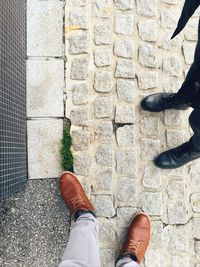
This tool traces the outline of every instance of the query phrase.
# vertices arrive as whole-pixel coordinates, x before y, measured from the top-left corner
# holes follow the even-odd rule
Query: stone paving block
[[[91,135],[89,131],[83,128],[79,127],[75,128],[73,128],[71,129],[72,145],[74,150],[83,151],[83,150],[87,150],[89,148],[91,137]]]
[[[198,24],[199,22],[197,18],[192,18],[189,22],[187,26],[187,28],[185,32],[185,36],[186,40],[191,41],[197,41],[198,37],[198,35],[196,29],[198,28]]]
[[[120,177],[118,181],[116,195],[117,200],[121,201],[125,203],[127,203],[132,206],[135,206],[136,204],[137,187],[135,179],[127,177]]]
[[[189,238],[191,235],[191,225],[189,224],[185,226],[172,226],[168,225],[168,226],[164,228],[164,234],[168,244],[169,249],[174,251],[181,252],[186,252],[189,250],[190,242]]]
[[[148,89],[152,89],[158,87],[159,83],[159,79],[158,72],[156,71],[150,71],[152,72],[139,73],[138,76],[138,80],[140,89],[144,90]]]
[[[80,155],[73,153],[74,170],[74,173],[78,175],[89,175],[90,168],[91,164],[91,160],[89,156],[90,155]]]
[[[74,31],[76,32],[72,32],[69,37],[69,53],[72,54],[83,54],[88,52],[89,44],[89,42],[88,33],[84,31]]]
[[[94,131],[95,139],[100,140],[112,140],[113,130],[113,126],[112,122],[108,121],[104,121],[105,120],[101,121],[98,121],[98,124],[97,122],[94,128]]]
[[[111,22],[105,22],[101,23],[98,23],[95,28],[95,41],[96,45],[102,45],[111,44],[112,42],[112,29]]]
[[[27,11],[27,52],[28,56],[44,56],[61,57],[63,53],[63,42],[62,44],[63,38],[63,1],[35,1],[33,2],[28,2]]]
[[[110,1],[104,0],[97,0],[93,3],[92,8],[92,10],[95,17],[100,18],[109,18],[111,16],[112,12],[112,3]]]
[[[119,57],[127,58],[131,58],[133,57],[133,53],[134,49],[133,40],[130,38],[125,37],[127,38],[125,39],[116,40],[114,44],[114,54]]]
[[[112,118],[113,116],[113,101],[111,96],[98,96],[94,101],[94,114],[97,119],[100,118]]]
[[[133,15],[129,14],[125,14],[117,13],[115,19],[115,32],[118,34],[129,35],[133,34]]]
[[[165,9],[161,11],[161,26],[164,28],[168,28],[172,29],[176,28],[177,22],[177,17],[179,17],[180,13],[178,9],[171,8],[169,9]]]
[[[146,253],[145,256],[145,266],[148,267],[156,267],[158,266],[167,267],[167,263],[165,260],[163,263],[162,256],[159,248],[159,250],[157,249],[153,249],[149,248]],[[154,259],[153,261],[151,260]]]
[[[142,181],[143,186],[148,188],[157,189],[162,185],[164,178],[162,174],[158,168],[153,164],[146,166],[144,170],[144,173]]]
[[[156,68],[158,63],[157,51],[157,47],[155,45],[148,43],[144,43],[139,45],[139,59],[138,59],[140,64],[144,67]]]
[[[142,16],[147,17],[152,17],[156,16],[157,12],[157,1],[155,0],[151,0],[147,2],[148,1],[142,0],[136,0],[137,9],[137,13]]]
[[[138,26],[139,34],[140,38],[144,41],[156,41],[157,37],[157,24],[156,20],[141,20],[140,22],[139,20]]]
[[[61,170],[61,158],[60,154],[61,142],[63,131],[63,120],[59,119],[51,119],[47,120],[31,120],[27,122],[28,124],[28,158],[29,178],[32,179],[44,178],[59,177]]]
[[[182,84],[182,81],[178,81],[180,80],[176,81],[171,81],[165,84],[164,85],[163,87],[165,92],[168,93],[176,93],[178,91]]]
[[[184,141],[183,131],[173,130],[166,130],[166,139],[167,145],[169,148],[173,148],[178,146],[182,144]]]
[[[117,142],[119,146],[129,146],[134,145],[135,137],[134,129],[135,129],[133,125],[125,125],[125,126],[117,128],[116,135]]]
[[[176,202],[168,204],[168,219],[170,224],[186,224],[188,222],[189,218],[189,211],[188,204],[184,201],[176,201]]]
[[[94,89],[98,92],[106,93],[111,92],[113,88],[112,81],[112,72],[106,71],[97,71],[95,72],[94,85]]]
[[[144,160],[153,160],[153,158],[159,154],[160,150],[160,141],[156,139],[152,139],[142,138],[140,142],[141,152],[141,159]]]
[[[113,58],[112,54],[112,50],[110,49],[97,49],[99,50],[95,50],[94,57],[94,61],[96,66],[99,67],[103,67],[108,66],[112,64],[112,58]]]
[[[71,66],[71,71],[70,78],[73,80],[86,80],[87,76],[88,78],[89,70],[89,58],[87,57],[80,57],[82,58],[77,58],[73,59]]]
[[[170,74],[170,75],[175,77],[179,77],[181,73],[180,72],[181,68],[181,64],[182,64],[179,57],[175,56],[169,56],[171,57],[167,57],[163,58],[163,71]]]
[[[160,131],[158,130],[160,130],[159,123],[159,119],[156,117],[143,117],[141,121],[140,126],[141,133],[146,135],[153,136],[159,136]]]
[[[116,85],[117,89],[117,93],[119,100],[121,100],[127,102],[133,102],[134,100],[135,83],[134,80],[124,79],[117,79],[117,83]]]
[[[118,151],[116,152],[116,156],[117,172],[120,174],[126,174],[124,175],[134,174],[135,172],[135,157],[134,152],[130,151]]]
[[[168,196],[172,199],[180,198],[180,199],[184,198],[184,197],[186,193],[186,185],[184,181],[185,180],[171,180],[168,184],[167,188],[166,188]]]
[[[87,104],[89,100],[89,91],[88,84],[86,83],[77,83],[72,86],[72,100],[74,105],[80,105]]]
[[[168,50],[172,49],[172,40],[170,39],[171,37],[171,31],[168,29],[163,29],[159,36],[157,37],[159,37],[159,41],[158,41],[160,45],[164,50]]]
[[[96,159],[96,163],[100,165],[108,167],[112,167],[112,157],[113,153],[112,148],[112,144],[101,144],[96,147],[95,157]]]
[[[186,64],[190,64],[189,65],[193,63],[194,59],[194,54],[196,46],[196,43],[184,43],[183,48],[183,52]]]
[[[64,112],[63,103],[63,94],[65,85],[64,84],[64,60],[59,60],[52,59],[48,60],[28,60],[27,63],[27,117],[63,117]]]
[[[130,224],[135,215],[137,214],[138,210],[136,208],[130,207],[121,207],[117,208],[117,226],[120,227],[128,228],[128,227]],[[121,229],[120,230],[121,232]]]
[[[164,121],[166,126],[181,126],[183,123],[183,113],[184,115],[183,111],[175,110],[167,111],[166,109],[165,114],[165,119]]]
[[[116,108],[115,117],[115,122],[118,123],[134,123],[135,121],[135,113],[133,108],[132,107],[120,106]]]
[[[102,217],[110,218],[114,216],[115,214],[115,210],[113,204],[113,196],[109,195],[97,195],[92,197],[92,202],[94,205],[96,212],[97,216]]]
[[[80,8],[78,9],[74,9],[70,11],[69,18],[70,26],[75,26],[79,28],[80,29],[88,29],[88,17],[86,9],[82,8],[80,10]]]
[[[151,192],[142,192],[141,197],[141,204],[143,211],[150,215],[154,216],[158,216],[162,215],[163,211],[163,202],[162,195],[161,193]]]
[[[88,109],[86,108],[77,108],[72,110],[71,111],[69,117],[71,120],[72,125],[81,126],[86,126],[88,123],[88,118],[89,114],[88,113]]]
[[[93,188],[95,192],[96,191],[102,190],[104,191],[108,190],[112,190],[114,185],[114,181],[112,173],[112,170],[108,168],[109,169],[107,169],[103,171],[98,172],[94,178]]]
[[[135,71],[133,63],[133,61],[129,59],[118,59],[116,67],[115,76],[117,78],[134,78],[135,76]]]

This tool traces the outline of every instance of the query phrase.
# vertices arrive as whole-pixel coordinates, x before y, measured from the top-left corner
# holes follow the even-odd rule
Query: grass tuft
[[[73,157],[71,151],[72,140],[71,137],[70,133],[70,129],[69,125],[65,124],[64,123],[63,134],[63,138],[61,142],[62,146],[61,145],[61,150],[60,150],[62,158],[62,167],[64,171],[67,171],[74,172],[73,165]]]

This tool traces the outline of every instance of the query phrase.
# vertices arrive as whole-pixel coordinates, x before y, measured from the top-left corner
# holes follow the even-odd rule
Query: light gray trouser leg
[[[124,258],[120,260],[116,263],[116,267],[139,267],[139,264],[134,261],[128,257],[124,257]]]
[[[100,267],[99,247],[98,240],[99,225],[97,220],[91,213],[87,213],[80,216],[77,220],[74,226],[71,231],[68,243],[60,264],[59,267]]]

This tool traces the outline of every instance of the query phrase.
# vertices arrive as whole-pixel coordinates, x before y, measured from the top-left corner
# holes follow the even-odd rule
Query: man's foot
[[[162,93],[156,93],[158,94],[153,94],[146,97],[141,101],[141,105],[142,109],[147,111],[154,112],[160,112],[165,110],[166,109],[172,109],[185,110],[190,107],[181,99],[176,95],[178,94]]]
[[[160,168],[165,169],[171,169],[178,168],[188,163],[189,162],[198,158],[200,158],[200,151],[195,150],[192,146],[191,143],[191,141],[188,141],[180,146],[162,153],[154,160],[155,165]]]
[[[140,264],[142,262],[150,240],[150,222],[149,218],[146,214],[142,213],[140,213],[134,217],[128,231],[127,237],[120,252],[120,256],[118,257],[117,261],[125,257],[129,257],[133,260]]]
[[[73,173],[69,172],[64,172],[61,174],[60,181],[60,188],[61,194],[64,200],[70,211],[75,217],[76,218],[83,213],[88,212],[89,212],[95,216],[95,211],[93,206],[88,198],[85,193],[78,179]]]

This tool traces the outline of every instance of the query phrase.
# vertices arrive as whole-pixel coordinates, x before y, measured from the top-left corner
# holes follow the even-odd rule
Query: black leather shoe
[[[178,168],[184,165],[193,160],[200,158],[200,151],[194,150],[194,148],[192,148],[191,143],[190,141],[187,142],[173,149],[171,149],[159,155],[154,161],[155,165],[160,168],[165,169],[171,169]]]
[[[152,112],[158,112],[163,111],[166,109],[172,109],[185,110],[190,107],[181,99],[176,95],[178,94],[162,93],[156,93],[158,94],[153,94],[146,97],[141,101],[141,106],[143,110],[146,110]]]

